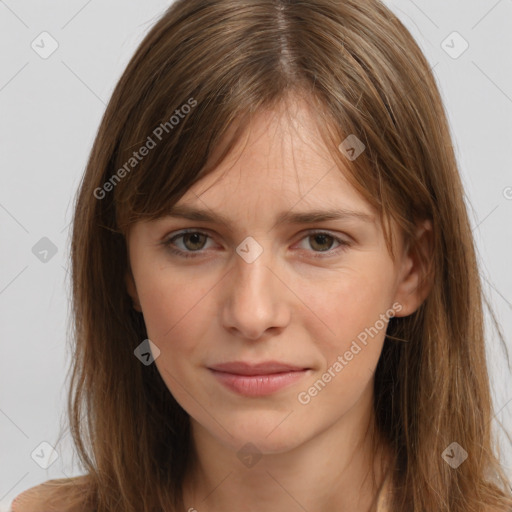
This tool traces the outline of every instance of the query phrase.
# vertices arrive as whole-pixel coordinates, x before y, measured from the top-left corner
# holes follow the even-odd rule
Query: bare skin
[[[149,337],[161,352],[155,363],[170,391],[190,416],[195,455],[184,489],[185,506],[201,512],[274,511],[368,512],[384,476],[379,468],[390,453],[385,445],[375,454],[366,428],[374,422],[372,402],[374,373],[384,342],[389,310],[396,316],[407,316],[417,309],[429,291],[418,285],[422,269],[393,226],[398,255],[394,262],[387,250],[381,226],[371,207],[347,181],[324,147],[306,103],[297,102],[288,116],[279,109],[256,116],[245,139],[215,171],[193,186],[178,203],[224,215],[232,225],[169,217],[135,224],[127,236],[131,268],[125,279],[136,308],[143,312]],[[241,360],[251,362],[276,360],[308,369],[298,381],[265,396],[246,396],[225,387],[208,368],[218,363]],[[335,208],[354,211],[370,216],[370,221],[355,216],[306,224],[275,224],[280,212],[296,213]],[[250,264],[235,251],[249,235],[263,251]],[[255,446],[262,457],[250,467],[236,455],[247,442]],[[169,241],[170,247],[199,256],[188,258],[173,254],[161,243],[186,228],[200,233]],[[352,357],[344,357],[362,332],[373,326],[377,330]],[[429,222],[418,227],[418,244],[428,244]],[[331,368],[331,379],[315,393],[309,389]],[[338,371],[332,366],[341,356],[346,364]],[[375,472],[377,485],[372,484],[371,471]]]

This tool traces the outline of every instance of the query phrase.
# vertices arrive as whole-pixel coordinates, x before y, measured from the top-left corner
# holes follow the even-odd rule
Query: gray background
[[[55,448],[60,457],[45,470],[30,455],[35,452],[43,460],[51,451],[42,442],[55,446],[60,422],[64,421],[66,378],[69,361],[66,340],[69,323],[69,226],[72,216],[72,200],[83,172],[100,119],[115,84],[139,42],[171,1],[71,0],[64,1],[0,0],[0,225],[1,229],[0,276],[1,348],[0,373],[0,512],[20,492],[46,480],[79,474],[72,453],[69,435]],[[397,0],[385,2],[412,32],[432,66],[446,105],[480,259],[485,290],[498,317],[512,354],[512,242],[512,155],[510,151],[512,140],[512,0],[484,1]],[[500,342],[488,321],[488,353],[496,415],[492,423],[499,434],[506,471],[512,479],[512,447],[499,431],[498,420],[510,433],[512,429],[512,380]],[[39,36],[46,30],[59,45],[55,52],[44,60],[30,45],[34,44],[40,53],[51,49],[50,36]],[[452,32],[457,31],[470,47],[459,56],[465,42]]]

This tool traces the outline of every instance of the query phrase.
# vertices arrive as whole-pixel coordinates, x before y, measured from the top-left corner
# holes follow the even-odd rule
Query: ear
[[[394,316],[404,317],[414,313],[421,305],[428,295],[432,287],[433,281],[433,276],[430,271],[430,264],[426,265],[426,263],[431,261],[433,246],[433,232],[430,220],[424,220],[418,226],[413,240],[405,246],[403,252],[395,297],[395,301],[401,304],[403,308]],[[424,258],[419,258],[421,253]]]
[[[134,279],[131,271],[132,270],[128,269],[125,275],[125,281],[128,293],[132,299],[134,309],[140,312],[142,312],[141,306],[139,300]]]

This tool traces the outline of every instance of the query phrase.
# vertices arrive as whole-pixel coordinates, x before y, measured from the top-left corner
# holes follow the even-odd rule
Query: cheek
[[[314,314],[309,314],[304,317],[309,332],[316,333],[314,339],[324,358],[327,366],[331,365],[339,355],[351,350],[358,353],[352,359],[359,362],[350,366],[360,365],[366,368],[376,365],[382,346],[389,317],[389,310],[393,297],[393,275],[390,268],[375,261],[375,265],[367,264],[358,268],[347,269],[332,276],[323,283],[317,282],[302,283],[301,287],[307,298],[304,302]],[[357,343],[361,348],[360,352],[353,342]],[[381,315],[386,316],[384,321]],[[348,359],[352,356],[347,354]]]
[[[139,296],[144,314],[144,319],[149,339],[157,345],[160,350],[160,356],[154,361],[168,389],[187,412],[194,412],[197,405],[190,395],[199,393],[200,383],[197,377],[198,368],[193,365],[194,361],[204,360],[210,347],[201,344],[201,340],[207,339],[216,312],[212,309],[212,295],[219,292],[216,287],[222,285],[221,278],[209,276],[191,278],[190,273],[180,273],[176,269],[162,268],[155,265],[153,270],[144,275],[139,286]]]
[[[141,277],[141,283],[138,288],[140,301],[144,312],[144,319],[150,339],[156,343],[162,350],[173,344],[180,349],[186,349],[189,341],[194,340],[194,333],[199,331],[208,318],[208,295],[215,292],[215,281],[211,279],[195,279],[191,280],[189,275],[180,274],[178,270],[161,268],[147,273]]]
[[[328,291],[318,288],[318,284],[309,288],[310,306],[316,315],[307,315],[309,324],[306,328],[311,334],[321,358],[322,366],[313,378],[301,389],[302,395],[298,398],[301,404],[312,402],[320,417],[340,416],[351,409],[368,389],[382,350],[388,320],[393,314],[391,309],[393,286],[391,273],[378,272],[376,268],[371,272],[346,272],[330,284]]]
[[[144,319],[149,339],[158,346],[161,355],[154,361],[168,389],[185,410],[193,410],[194,401],[190,399],[191,384],[198,379],[190,362],[197,360],[196,353],[200,349],[198,340],[204,339],[209,327],[212,312],[208,310],[208,292],[213,293],[212,284],[187,281],[175,272],[163,269],[144,275],[144,284],[139,286],[139,296],[144,313]]]

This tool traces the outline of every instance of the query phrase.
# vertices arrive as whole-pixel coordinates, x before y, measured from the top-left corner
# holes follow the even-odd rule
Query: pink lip
[[[247,396],[262,396],[267,395],[290,385],[303,377],[308,372],[308,368],[300,367],[272,361],[256,364],[251,364],[243,362],[235,362],[219,364],[209,368],[217,379],[228,388],[237,393]]]

